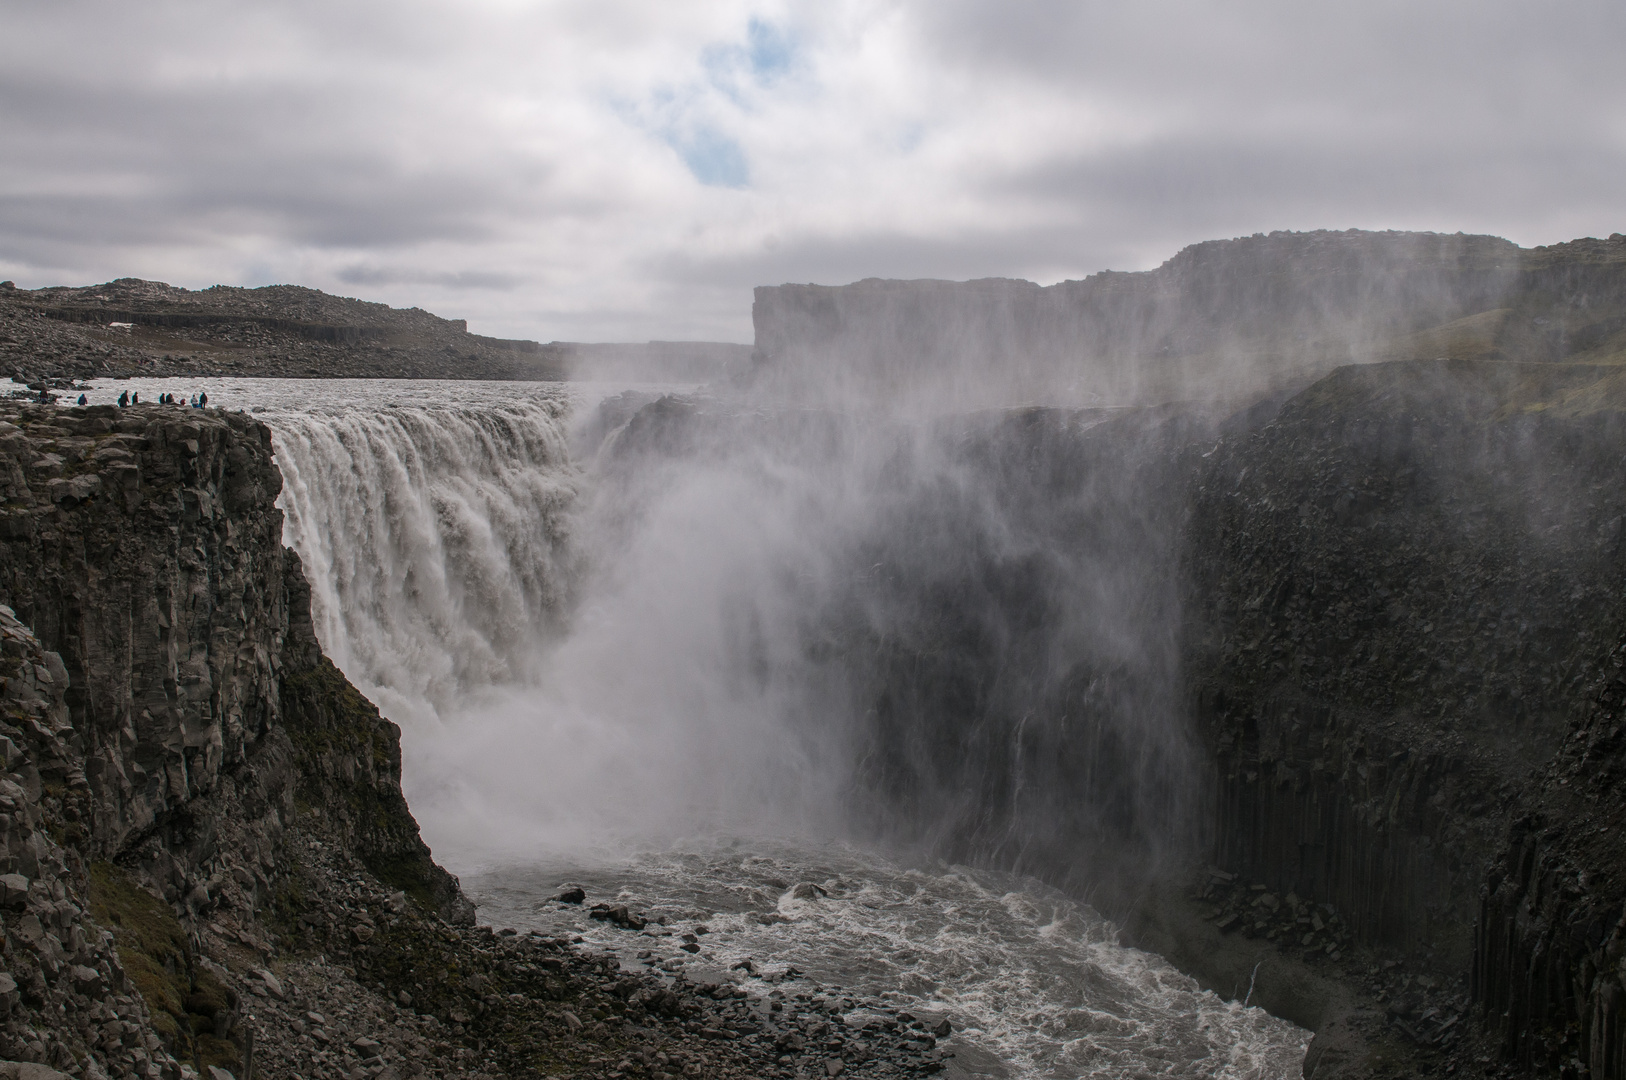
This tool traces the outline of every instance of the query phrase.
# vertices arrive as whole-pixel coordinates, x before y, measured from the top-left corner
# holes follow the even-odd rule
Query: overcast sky
[[[74,0],[0,0],[0,274],[28,287],[138,276],[184,285],[294,283],[469,319],[474,331],[547,340],[750,339],[751,286],[791,281],[841,283],[865,277],[1024,277],[1047,283],[1104,269],[1150,269],[1190,242],[1281,229],[1368,227],[1499,233],[1526,246],[1626,230],[1626,3],[1521,0],[1190,3],[1177,0],[714,0],[421,0],[87,3]]]

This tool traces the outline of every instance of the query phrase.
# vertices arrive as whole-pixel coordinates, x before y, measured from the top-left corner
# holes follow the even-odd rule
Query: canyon
[[[649,394],[599,406],[597,460],[628,475],[750,451],[815,467],[852,460],[851,401],[891,395],[924,412],[882,442],[871,516],[843,555],[853,568],[806,610],[820,670],[838,670],[850,717],[854,829],[954,860],[1035,875],[1096,904],[1137,944],[1168,957],[1226,998],[1251,1000],[1314,1031],[1305,1076],[1626,1075],[1622,711],[1626,704],[1626,607],[1621,578],[1626,485],[1626,237],[1523,251],[1495,238],[1372,234],[1275,234],[1190,248],[1158,270],[1061,284],[875,282],[759,289],[754,357],[725,356],[726,378],[768,399]],[[14,405],[0,409],[0,598],[5,658],[6,980],[0,1055],[88,1076],[244,1069],[255,1050],[249,1011],[278,1019],[258,1035],[260,1069],[311,1069],[311,1042],[271,1032],[323,1030],[324,1069],[497,1075],[755,1070],[730,983],[667,985],[623,974],[561,940],[480,929],[456,879],[435,864],[401,791],[401,734],[322,653],[303,563],[285,544],[272,432],[250,413],[159,407]],[[326,310],[282,311],[266,293],[265,330],[355,350]],[[962,1068],[916,1041],[910,1057],[848,1060],[855,1075]],[[530,353],[476,342],[492,358]]]

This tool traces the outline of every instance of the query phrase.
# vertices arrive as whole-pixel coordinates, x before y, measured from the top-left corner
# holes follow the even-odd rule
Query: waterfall
[[[271,415],[277,459],[284,474],[285,542],[301,556],[313,593],[313,615],[319,640],[338,666],[389,713],[440,712],[474,689],[522,681],[560,623],[570,582],[569,516],[581,482],[568,450],[564,397],[528,399],[508,405],[361,408]]]
[[[1085,867],[1097,878],[1119,857],[1135,862],[1179,832],[1185,762],[1174,724],[1176,507],[1156,418],[1103,423],[1103,413],[1031,410],[928,422],[677,397],[590,412],[546,396],[517,402],[401,408],[355,407],[268,416],[284,475],[288,541],[306,562],[319,638],[340,668],[404,729],[405,788],[432,847],[454,865],[564,847],[597,849],[721,833],[887,836],[991,864]],[[572,430],[594,432],[592,461],[572,461]]]
[[[810,681],[795,613],[808,605],[820,552],[805,534],[806,514],[783,504],[799,497],[747,462],[600,471],[571,461],[571,429],[580,411],[564,395],[497,406],[371,407],[264,413],[284,476],[285,536],[311,579],[316,632],[326,652],[356,685],[403,727],[404,785],[429,842],[453,866],[544,848],[599,847],[699,831],[802,827],[829,801],[829,770],[811,763],[805,719]]]

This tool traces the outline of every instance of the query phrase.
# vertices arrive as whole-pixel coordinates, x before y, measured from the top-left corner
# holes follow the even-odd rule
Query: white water
[[[964,1042],[999,1057],[1015,1076],[1297,1076],[1307,1033],[1202,991],[1159,958],[1117,945],[1114,929],[1091,910],[1034,882],[956,868],[918,865],[832,844],[840,746],[808,739],[822,696],[796,618],[839,574],[826,549],[850,510],[852,478],[756,459],[653,470],[628,506],[598,496],[594,463],[572,460],[572,433],[606,389],[523,384],[278,380],[101,382],[90,398],[208,391],[211,405],[252,410],[271,426],[285,481],[286,540],[303,557],[323,648],[402,728],[408,798],[439,860],[461,872],[485,919],[520,928],[570,929],[632,961],[641,947],[676,963],[673,939],[636,937],[546,900],[566,878],[650,913],[710,925],[698,962],[722,969],[750,955],[771,972],[792,964],[812,978],[952,1017]],[[797,901],[787,888],[802,880],[823,883],[830,895]]]

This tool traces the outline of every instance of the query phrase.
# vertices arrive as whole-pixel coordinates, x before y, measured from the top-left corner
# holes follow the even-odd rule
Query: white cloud
[[[865,276],[1080,276],[1104,267],[1145,268],[1193,240],[1278,228],[1389,226],[1496,232],[1529,245],[1622,227],[1626,91],[1611,52],[1626,35],[1626,9],[1610,3],[1375,3],[1331,7],[1267,0],[1225,5],[1155,0],[1129,5],[1071,0],[735,0],[674,6],[649,0],[450,3],[68,3],[11,5],[0,52],[0,273],[29,286],[136,274],[193,286],[287,280],[470,318],[476,330],[544,338],[749,337],[750,285],[788,280],[846,281]]]

